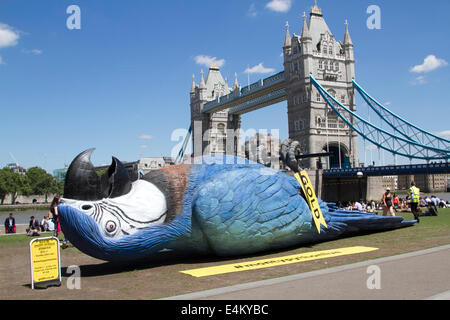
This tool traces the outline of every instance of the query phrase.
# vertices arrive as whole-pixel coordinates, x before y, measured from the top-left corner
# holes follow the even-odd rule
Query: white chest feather
[[[133,234],[139,230],[150,226],[162,224],[166,218],[167,206],[166,200],[164,194],[153,184],[144,180],[138,180],[132,184],[131,191],[127,194],[120,197],[93,202],[79,201],[64,199],[65,204],[76,208],[84,213],[89,215],[95,220],[104,236],[112,238],[119,238],[125,235]]]

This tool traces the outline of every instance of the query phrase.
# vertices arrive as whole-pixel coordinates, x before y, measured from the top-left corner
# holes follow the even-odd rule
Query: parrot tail
[[[406,221],[401,216],[395,217],[379,216],[375,214],[356,211],[349,211],[340,209],[332,204],[328,204],[328,212],[326,220],[329,233],[337,233],[340,235],[352,233],[360,233],[367,232],[384,231],[413,226],[418,220]]]

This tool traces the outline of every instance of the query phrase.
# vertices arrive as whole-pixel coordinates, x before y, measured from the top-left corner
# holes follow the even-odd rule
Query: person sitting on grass
[[[419,207],[427,207],[427,203],[423,197],[420,197],[419,200]]]
[[[352,207],[352,210],[357,211],[363,212],[364,211],[363,208],[362,204],[360,202],[356,201],[355,201]]]
[[[49,228],[49,224],[48,222],[49,218],[48,216],[44,216],[44,217],[41,222],[40,224],[41,230],[42,232],[46,232],[50,231]]]
[[[393,199],[392,201],[394,208],[395,212],[397,210],[399,210],[400,206],[400,201],[398,196],[395,192],[393,195]]]
[[[26,229],[27,235],[30,236],[40,236],[40,231],[39,233],[40,227],[40,225],[38,220],[33,216],[31,216],[29,224],[29,228]]]
[[[425,212],[425,216],[438,216],[438,213],[437,208],[434,203],[435,202],[431,201],[428,206],[428,210],[429,211]]]
[[[432,195],[431,200],[431,202],[433,206],[436,211],[437,214],[438,212],[438,208],[440,200],[440,199],[435,196],[436,195]]]
[[[5,233],[16,233],[16,229],[15,218],[13,217],[13,213],[10,213],[8,218],[5,219],[5,224],[4,222],[5,228]]]

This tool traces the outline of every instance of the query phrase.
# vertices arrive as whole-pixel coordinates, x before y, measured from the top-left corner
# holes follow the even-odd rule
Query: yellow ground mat
[[[358,246],[351,247],[304,253],[267,259],[230,264],[180,271],[182,273],[197,277],[203,277],[221,274],[266,268],[314,260],[330,258],[347,255],[362,253],[378,250],[378,248]]]

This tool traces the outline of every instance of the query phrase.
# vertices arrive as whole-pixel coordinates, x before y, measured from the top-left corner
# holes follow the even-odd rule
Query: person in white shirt
[[[434,203],[436,207],[438,207],[440,202],[440,199],[438,197],[434,196],[432,196],[432,200]]]
[[[361,202],[360,204],[357,200],[354,204],[353,209],[357,211],[363,211],[363,206],[362,208]]]
[[[50,218],[47,222],[48,224],[48,230],[52,232],[53,230],[54,232],[55,227],[53,222]]]
[[[44,216],[45,217],[41,220],[40,224],[41,230],[43,232],[49,231],[48,216]]]

